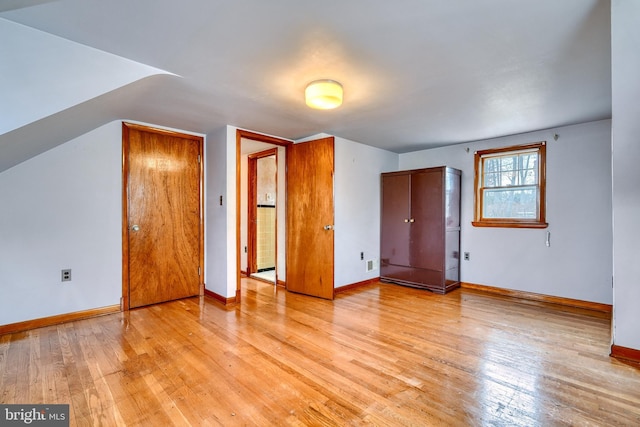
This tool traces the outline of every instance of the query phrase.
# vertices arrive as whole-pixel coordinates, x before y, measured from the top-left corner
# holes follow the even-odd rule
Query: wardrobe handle
[[[413,219],[412,217],[409,221],[410,223],[414,223],[415,221],[414,217]]]

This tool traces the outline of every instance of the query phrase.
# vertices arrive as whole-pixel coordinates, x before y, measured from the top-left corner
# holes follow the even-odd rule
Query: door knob
[[[333,226],[331,225],[325,225],[324,228],[324,230],[332,230],[333,228]]]
[[[135,232],[139,231],[140,227],[138,225],[134,225],[130,227],[132,228],[130,229],[133,231],[137,231]]]

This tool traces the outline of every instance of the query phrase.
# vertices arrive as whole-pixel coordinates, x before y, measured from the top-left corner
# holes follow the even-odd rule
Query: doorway
[[[278,167],[278,151],[276,147],[262,152],[248,154],[247,165],[247,184],[248,188],[247,195],[247,221],[248,225],[247,242],[247,260],[246,275],[253,278],[277,284],[277,231]]]
[[[282,239],[282,244],[277,245],[284,253],[277,257],[276,274],[276,283],[293,292],[329,299],[334,298],[334,202],[333,180],[334,168],[334,137],[328,137],[296,144],[292,142],[247,131],[236,130],[236,183],[237,195],[236,200],[237,260],[237,282],[235,302],[241,302],[242,272],[246,273],[248,245],[244,245],[247,226],[247,206],[242,204],[247,198],[242,195],[243,184],[248,166],[248,161],[243,161],[243,152],[251,144],[271,144],[271,148],[276,147],[283,155],[277,157],[287,164],[278,167],[279,171],[286,172],[286,176],[280,182],[286,182],[283,188],[277,189],[283,200],[275,204],[284,210],[281,217],[285,227],[280,227],[278,239]],[[262,145],[256,152],[268,150],[269,146]],[[279,277],[286,277],[286,283],[280,282]]]
[[[263,207],[264,211],[270,210],[270,214],[275,214],[274,268],[269,274],[273,276],[271,283],[284,286],[285,266],[284,248],[285,248],[284,226],[285,204],[285,171],[284,162],[286,158],[286,148],[293,142],[281,139],[238,129],[236,134],[237,186],[236,210],[238,214],[236,218],[237,242],[237,269],[236,302],[240,302],[241,296],[242,277],[259,274],[258,270],[269,267],[258,267],[258,260],[258,200],[262,201],[261,205],[272,204],[276,207]],[[255,169],[253,173],[257,180],[260,159],[269,157],[271,153],[275,155],[275,167],[277,176],[275,184],[275,189],[263,191],[254,186],[254,195],[250,196],[248,190],[253,187],[249,184],[250,167],[250,155],[255,161]],[[250,236],[252,232],[256,236],[253,242]],[[248,211],[253,208],[253,213]],[[253,227],[253,232],[248,230]],[[271,193],[270,197],[265,193]],[[256,201],[250,203],[250,199]]]

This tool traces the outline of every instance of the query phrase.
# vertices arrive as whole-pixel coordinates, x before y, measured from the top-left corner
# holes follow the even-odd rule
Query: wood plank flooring
[[[242,304],[228,309],[207,298],[192,298],[71,323],[0,336],[0,402],[5,403],[70,403],[71,426],[225,426],[244,425],[325,426],[368,425],[471,426],[640,425],[640,367],[609,358],[610,320],[604,314],[518,300],[462,289],[443,296],[415,289],[380,283],[342,293],[333,302],[294,294],[259,281],[243,279]]]

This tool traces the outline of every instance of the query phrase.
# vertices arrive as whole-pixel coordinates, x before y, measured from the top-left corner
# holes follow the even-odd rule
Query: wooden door
[[[257,264],[257,187],[258,173],[257,169],[258,163],[258,157],[248,156],[247,166],[247,254],[247,260],[246,275],[249,276],[258,271]]]
[[[123,272],[129,276],[123,279],[128,285],[129,308],[142,306],[196,295],[200,293],[202,231],[201,212],[201,164],[202,138],[194,136],[147,128],[135,125],[125,124],[123,128],[125,163],[125,218],[126,228],[124,232],[125,256]]]
[[[328,299],[334,298],[334,196],[333,185],[334,163],[334,137],[290,145],[287,150],[287,221],[286,280],[287,290]]]

